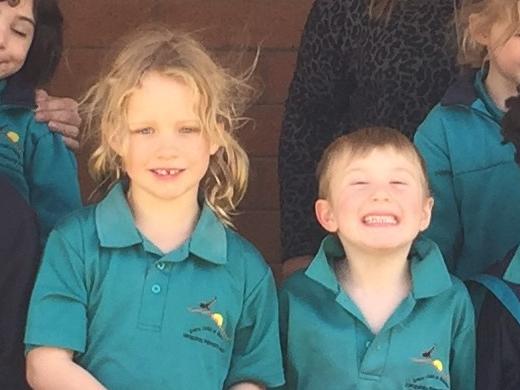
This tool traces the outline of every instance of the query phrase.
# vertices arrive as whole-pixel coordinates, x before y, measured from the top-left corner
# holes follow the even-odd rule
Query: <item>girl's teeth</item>
[[[368,224],[396,224],[397,222],[394,216],[368,216],[364,218],[364,222]]]
[[[179,171],[176,169],[155,169],[157,170],[153,170],[159,175],[164,176],[169,175],[173,175],[177,173]]]

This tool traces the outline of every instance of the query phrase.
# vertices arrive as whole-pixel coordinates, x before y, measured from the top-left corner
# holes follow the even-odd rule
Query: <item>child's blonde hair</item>
[[[489,34],[493,26],[496,22],[506,23],[507,27],[503,35],[498,42],[498,46],[502,45],[518,31],[520,20],[520,0],[462,0],[461,8],[456,12],[456,27],[457,31],[459,48],[458,55],[458,61],[460,65],[476,68],[480,68],[486,59],[488,52],[488,48],[476,41],[472,35],[476,32]],[[470,26],[470,18],[472,21]]]
[[[81,103],[81,110],[85,117],[87,138],[95,138],[95,150],[89,160],[89,171],[100,188],[107,188],[121,177],[123,168],[121,158],[111,145],[123,145],[128,134],[127,109],[129,98],[147,73],[154,72],[181,80],[194,91],[198,99],[197,112],[201,121],[203,132],[220,148],[210,159],[209,168],[200,185],[200,190],[206,202],[225,224],[231,225],[231,217],[244,195],[247,186],[249,163],[248,157],[234,136],[235,130],[244,124],[246,119],[241,116],[257,92],[247,83],[253,67],[241,76],[234,76],[222,67],[217,65],[200,43],[186,33],[171,30],[163,26],[146,26],[125,38],[114,60],[95,85],[89,89]]]
[[[319,187],[318,194],[319,198],[324,199],[328,199],[330,188],[330,184],[335,167],[335,163],[346,158],[350,160],[367,156],[369,153],[376,149],[390,148],[400,153],[407,155],[418,163],[421,172],[423,188],[426,196],[430,196],[430,190],[426,166],[425,162],[415,146],[407,137],[397,130],[386,127],[370,127],[360,129],[346,135],[340,136],[329,145],[324,152],[318,165],[316,173]]]

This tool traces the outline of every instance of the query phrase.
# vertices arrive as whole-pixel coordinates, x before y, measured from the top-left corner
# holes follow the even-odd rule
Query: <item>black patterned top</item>
[[[287,99],[279,150],[279,168],[283,259],[315,253],[324,234],[314,218],[314,203],[316,196],[315,168],[323,150],[337,136],[366,125],[382,125],[395,127],[410,137],[428,112],[441,98],[447,87],[454,79],[456,71],[456,43],[453,20],[455,0],[403,0],[398,2],[388,21],[368,19],[368,0],[316,0],[309,14],[302,37],[295,71]]]

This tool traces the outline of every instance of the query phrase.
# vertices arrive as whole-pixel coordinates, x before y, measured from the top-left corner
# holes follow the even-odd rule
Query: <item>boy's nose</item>
[[[372,195],[372,200],[375,201],[388,201],[390,198],[388,193],[385,189],[379,188],[375,190]]]

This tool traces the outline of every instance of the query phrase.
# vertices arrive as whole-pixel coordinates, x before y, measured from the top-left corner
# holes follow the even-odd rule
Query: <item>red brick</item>
[[[257,47],[260,43],[263,48],[295,48],[299,43],[300,37],[312,0],[255,0],[251,1],[239,0],[175,0],[158,0],[157,5],[154,9],[154,19],[170,25],[174,25],[187,30],[198,30],[204,38],[205,43],[210,47],[217,48],[232,46],[249,47]]]
[[[239,130],[238,137],[241,143],[251,157],[258,156],[271,156],[273,157],[278,155],[278,146],[284,105],[276,104],[278,105],[256,105],[251,108],[246,115],[250,117],[253,121]]]
[[[106,56],[108,53],[108,49],[71,49],[66,50],[53,81],[50,84],[50,90],[53,94],[72,97],[77,99],[97,80],[102,64],[105,64]]]
[[[280,239],[279,216],[279,212],[275,211],[245,211],[236,218],[236,224],[239,232],[252,242],[261,252],[269,263],[275,264],[281,262],[280,253]]]
[[[242,210],[277,210],[279,207],[279,193],[277,175],[277,158],[251,158],[250,180],[249,187],[246,196],[241,205]]]
[[[63,12],[65,20],[65,44],[69,47],[109,47],[113,42],[139,25],[148,22],[152,22],[152,8],[155,1],[129,0],[90,0],[86,1],[70,0],[61,0],[60,5]]]

